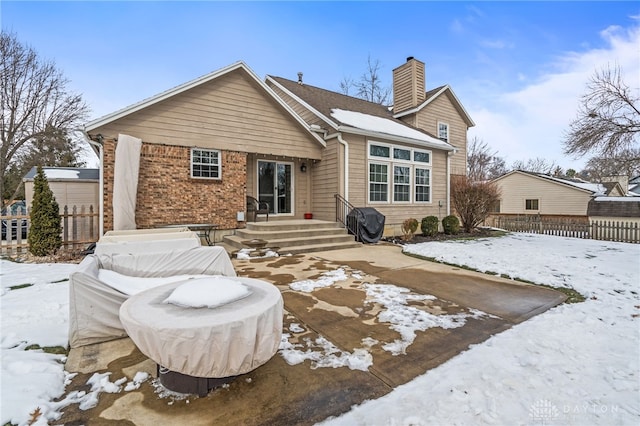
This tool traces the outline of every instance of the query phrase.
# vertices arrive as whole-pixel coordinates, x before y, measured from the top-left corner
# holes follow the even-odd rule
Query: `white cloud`
[[[534,79],[528,78],[531,83],[517,91],[500,94],[489,103],[490,107],[475,110],[471,109],[470,113],[476,123],[476,127],[470,130],[470,137],[478,137],[486,142],[511,164],[514,161],[537,157],[542,157],[554,161],[564,167],[582,168],[587,158],[576,160],[565,156],[562,151],[562,139],[570,123],[576,115],[580,97],[584,94],[586,84],[596,71],[609,66],[620,66],[626,84],[635,89],[640,88],[640,27],[636,25],[627,29],[616,26],[609,27],[600,32],[600,36],[606,43],[606,48],[596,48],[582,52],[569,52],[548,65],[549,72]],[[518,80],[523,81],[520,75]]]

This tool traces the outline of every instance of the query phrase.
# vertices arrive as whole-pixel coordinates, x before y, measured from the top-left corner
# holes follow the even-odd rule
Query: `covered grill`
[[[375,243],[379,241],[383,234],[385,221],[385,216],[373,208],[353,208],[347,216],[347,226],[350,233],[356,236],[356,240],[367,243]]]

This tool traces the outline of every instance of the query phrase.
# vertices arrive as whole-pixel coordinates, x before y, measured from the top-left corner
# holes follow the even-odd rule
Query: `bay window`
[[[368,151],[368,159],[369,175],[368,184],[369,188],[368,201],[374,203],[431,203],[431,152],[424,150],[375,142],[369,142]]]

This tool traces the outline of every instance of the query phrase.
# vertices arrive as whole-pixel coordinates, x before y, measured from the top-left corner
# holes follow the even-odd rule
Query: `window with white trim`
[[[384,202],[388,201],[388,165],[376,163],[369,163],[369,197],[371,202]]]
[[[221,152],[218,150],[210,150],[206,149],[192,148],[191,153],[191,178],[217,179],[221,179]]]
[[[438,122],[438,138],[446,142],[449,142],[449,125],[446,123]]]
[[[374,142],[369,142],[368,155],[369,178],[368,182],[369,188],[368,201],[374,203],[431,203],[431,152],[420,149]]]
[[[430,169],[426,168],[419,167],[415,167],[415,179],[414,177],[415,185],[415,202],[430,202],[431,200]]]
[[[411,199],[410,191],[411,187],[410,176],[410,166],[402,166],[394,165],[394,179],[393,198],[394,202],[409,202]]]

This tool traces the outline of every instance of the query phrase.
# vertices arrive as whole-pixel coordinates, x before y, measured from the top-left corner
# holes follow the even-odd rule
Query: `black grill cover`
[[[383,234],[385,221],[385,216],[373,208],[358,208],[351,210],[347,217],[347,223],[349,232],[355,235],[358,241],[369,243],[375,243],[379,241]]]

